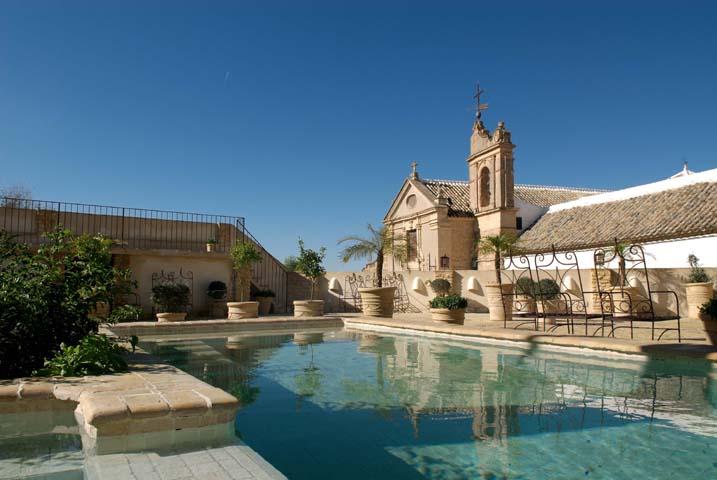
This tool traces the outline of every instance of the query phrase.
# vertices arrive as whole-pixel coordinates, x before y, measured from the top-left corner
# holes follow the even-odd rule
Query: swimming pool
[[[717,382],[710,363],[698,360],[682,361],[614,359],[603,353],[587,356],[406,336],[333,330],[258,336],[245,335],[219,338],[143,341],[142,346],[165,361],[237,396],[244,404],[235,421],[238,436],[291,479],[341,478],[432,479],[476,478],[481,479],[672,479],[717,479]]]

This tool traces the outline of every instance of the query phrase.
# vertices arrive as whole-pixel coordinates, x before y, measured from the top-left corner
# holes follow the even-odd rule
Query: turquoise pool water
[[[638,361],[585,356],[401,336],[351,333],[341,330],[279,335],[143,342],[142,346],[172,364],[239,397],[244,404],[236,419],[237,434],[261,455],[291,479],[462,479],[717,479],[717,381],[710,364],[702,361]]]

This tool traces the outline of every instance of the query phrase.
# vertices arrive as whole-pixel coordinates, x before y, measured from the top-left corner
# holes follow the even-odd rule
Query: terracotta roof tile
[[[515,197],[520,199],[527,203],[543,207],[578,199],[585,196],[605,192],[605,190],[600,190],[577,188],[529,185],[516,184],[514,191]],[[437,196],[440,189],[444,197],[449,198],[449,216],[474,216],[470,206],[469,185],[468,181],[448,180],[419,180],[430,190],[433,195]]]
[[[527,203],[543,207],[548,207],[553,205],[578,199],[590,195],[606,192],[608,190],[601,190],[580,188],[562,187],[527,185],[516,184],[514,188],[514,195]]]
[[[443,196],[447,198],[449,202],[449,207],[448,216],[454,216],[472,217],[474,215],[471,209],[470,205],[469,186],[468,182],[448,180],[420,180],[431,192],[434,195],[438,197],[439,189]]]
[[[547,213],[520,236],[520,244],[528,251],[536,252],[549,250],[553,244],[559,249],[584,249],[608,245],[615,239],[639,243],[674,239],[717,233],[717,182],[700,183],[626,199],[570,208]]]

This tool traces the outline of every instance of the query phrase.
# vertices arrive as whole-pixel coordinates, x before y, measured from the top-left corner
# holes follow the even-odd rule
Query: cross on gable
[[[416,179],[418,178],[417,167],[417,162],[413,161],[410,165],[412,170],[411,173],[411,177],[409,178]]]

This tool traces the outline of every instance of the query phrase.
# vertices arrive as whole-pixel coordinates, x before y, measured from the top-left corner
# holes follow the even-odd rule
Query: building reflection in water
[[[594,433],[628,425],[655,425],[705,437],[717,437],[717,386],[711,363],[697,359],[686,361],[612,359],[600,352],[590,356],[449,341],[334,330],[259,336],[242,335],[214,339],[143,342],[143,346],[170,363],[239,397],[245,407],[261,400],[259,376],[294,395],[296,414],[312,405],[311,422],[317,421],[316,408],[328,417],[342,412],[372,410],[384,425],[397,425],[396,419],[404,418],[413,438],[412,445],[384,447],[398,457],[414,455],[400,448],[425,448],[433,444],[438,422],[453,422],[449,445],[470,441],[476,458],[489,459],[491,472],[510,471],[510,463],[529,446],[517,446],[511,439],[588,432],[580,441],[589,442]],[[371,428],[380,430],[380,424],[372,424]],[[441,452],[440,460],[449,462]]]

